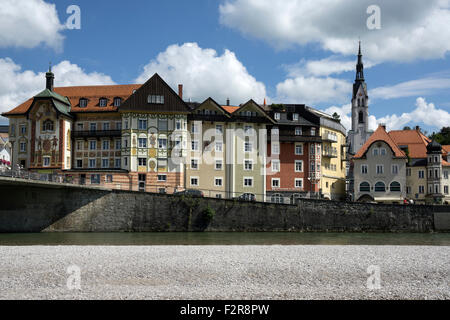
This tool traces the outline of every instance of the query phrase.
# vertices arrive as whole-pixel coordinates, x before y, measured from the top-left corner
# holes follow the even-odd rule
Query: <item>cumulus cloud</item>
[[[45,72],[40,72],[36,73],[30,70],[22,70],[21,66],[15,63],[12,59],[8,58],[4,59],[0,58],[0,90],[0,114],[8,111],[12,109],[41,91],[45,88]],[[91,85],[114,84],[114,81],[108,76],[97,72],[87,73],[80,67],[67,61],[63,61],[54,66],[52,70],[55,75],[55,86],[70,86]]]
[[[60,32],[65,28],[60,22],[57,13],[55,5],[47,3],[42,0],[2,0],[0,7],[0,47],[16,47],[33,48],[38,46],[44,44],[59,51],[61,50],[64,37]]]
[[[373,0],[350,0],[346,1],[326,0],[225,0],[219,7],[221,23],[244,34],[265,40],[277,48],[281,49],[294,45],[316,44],[334,53],[347,55],[355,54],[357,46],[356,40],[361,37],[364,47],[364,52],[371,60],[379,62],[388,61],[412,61],[416,59],[427,59],[444,57],[450,50],[450,30],[447,25],[450,20],[450,0],[404,0],[400,1],[380,0],[375,3],[381,8],[381,30],[369,30],[366,25],[368,17],[367,8],[374,4]]]
[[[343,102],[347,100],[350,92],[351,94],[352,86],[350,82],[340,79],[329,77],[324,78],[316,77],[308,77],[301,76],[293,78],[289,78],[280,83],[276,86],[277,100],[286,103],[301,103],[312,104],[324,102]]]
[[[184,98],[190,98],[194,101],[202,101],[209,97],[213,97],[218,103],[224,103],[228,97],[231,99],[231,103],[237,104],[247,102],[251,97],[257,102],[261,103],[266,96],[266,90],[265,86],[262,82],[258,82],[254,77],[250,75],[245,67],[237,58],[233,52],[226,50],[220,56],[214,49],[204,49],[199,47],[197,43],[186,43],[182,45],[171,45],[155,59],[145,66],[143,71],[140,76],[135,80],[138,82],[144,82],[156,72],[170,85],[174,88],[179,84],[184,84]]]
[[[430,127],[438,129],[450,125],[450,113],[446,110],[437,108],[433,103],[429,103],[422,97],[416,98],[415,108],[413,111],[399,115],[396,114],[386,115],[380,118],[376,118],[373,114],[369,116],[369,130],[376,130],[379,124],[386,124],[387,130],[402,130],[406,125],[413,126],[419,124],[424,124]],[[351,104],[347,104],[340,107],[333,106],[323,111],[329,114],[337,113],[340,115],[342,124],[349,130],[351,129]]]

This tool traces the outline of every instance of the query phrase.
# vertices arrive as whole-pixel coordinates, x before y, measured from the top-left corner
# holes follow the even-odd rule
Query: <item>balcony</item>
[[[324,142],[337,143],[338,141],[337,135],[336,135],[329,133],[325,133],[324,135],[323,133],[322,139]]]
[[[73,131],[73,137],[76,138],[91,138],[110,137],[120,137],[121,135],[121,130],[90,130],[88,131]]]
[[[281,142],[304,142],[317,143],[321,143],[323,139],[319,136],[294,135],[296,134],[289,135],[286,135],[282,133],[278,136],[278,140]],[[272,136],[269,134],[267,138],[269,142],[272,140]]]
[[[332,149],[334,150],[324,150],[322,156],[325,158],[336,158],[338,157],[338,153],[336,149]]]

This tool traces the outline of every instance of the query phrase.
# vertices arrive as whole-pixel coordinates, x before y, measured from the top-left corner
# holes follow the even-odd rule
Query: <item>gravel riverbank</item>
[[[450,246],[427,247],[413,246],[121,246],[62,246],[58,247],[34,246],[30,247],[0,247],[0,299],[450,299]],[[379,266],[382,289],[368,290],[367,283],[369,266]],[[81,289],[68,290],[67,283],[77,285],[77,266],[81,272],[80,279]]]

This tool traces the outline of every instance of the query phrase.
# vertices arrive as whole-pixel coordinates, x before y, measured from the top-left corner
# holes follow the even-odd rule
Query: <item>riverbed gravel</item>
[[[0,299],[120,299],[231,299],[235,300],[246,299],[450,299],[450,246],[245,246],[46,246],[10,247],[0,247]],[[368,277],[376,277],[376,270],[380,270],[380,287],[368,285]]]

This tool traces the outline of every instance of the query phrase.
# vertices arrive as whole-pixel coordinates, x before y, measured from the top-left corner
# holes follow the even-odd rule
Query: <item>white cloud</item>
[[[332,56],[319,60],[302,60],[298,63],[290,65],[285,65],[283,66],[287,73],[288,77],[310,76],[314,76],[318,77],[329,76],[335,74],[340,74],[346,72],[356,71],[356,60],[344,60],[336,56]],[[364,65],[365,69],[372,68],[375,64],[368,61],[364,61]]]
[[[293,78],[289,78],[277,85],[277,100],[284,103],[300,103],[313,104],[323,102],[343,102],[349,99],[349,93],[351,93],[352,88],[352,84],[347,81],[330,77],[323,78],[317,77],[308,77],[300,76]]]
[[[41,91],[45,89],[46,80],[45,79],[45,72],[36,73],[30,70],[21,71],[21,66],[17,64],[9,58],[0,59],[0,114],[9,111]],[[77,65],[73,64],[68,61],[63,61],[54,66],[52,70],[55,75],[55,86],[70,86],[91,85],[114,84],[114,81],[108,76],[97,72],[87,73]]]
[[[427,78],[419,79],[405,82],[397,84],[398,85],[379,87],[374,89],[370,91],[369,95],[374,99],[389,99],[429,94],[439,90],[450,89],[450,78],[428,77]]]
[[[420,97],[416,99],[415,108],[413,111],[399,115],[396,114],[386,115],[380,118],[376,118],[373,114],[369,116],[369,130],[375,130],[381,123],[386,124],[387,130],[400,130],[407,126],[414,126],[420,124],[425,124],[425,125],[433,128],[440,129],[450,124],[450,113],[446,110],[437,108],[433,103],[428,103],[424,98]],[[341,116],[341,121],[348,131],[351,129],[351,103],[340,107],[334,106],[323,111],[329,114],[336,112]]]
[[[386,61],[412,61],[416,59],[427,59],[444,57],[446,53],[450,51],[450,29],[448,25],[450,18],[450,0],[404,0],[400,1],[384,0],[375,1],[381,10],[381,30],[369,30],[366,24],[368,17],[367,8],[374,4],[374,0],[350,0],[346,1],[326,0],[225,0],[219,8],[221,23],[231,28],[238,30],[244,34],[265,40],[277,48],[281,49],[294,45],[319,44],[322,48],[338,54],[352,55],[356,53],[358,36],[362,39],[364,53],[370,60],[379,62]]]
[[[42,44],[46,45],[57,50],[61,50],[64,37],[60,32],[65,28],[60,22],[57,13],[55,5],[47,3],[42,0],[2,0],[0,7],[0,47],[16,47],[33,48]]]
[[[228,97],[231,99],[231,103],[238,104],[243,103],[252,98],[257,102],[261,103],[266,96],[266,92],[265,85],[261,82],[256,81],[254,77],[250,75],[242,63],[238,60],[233,52],[226,50],[222,55],[218,55],[216,51],[212,49],[204,49],[199,47],[197,43],[186,43],[182,45],[171,45],[155,59],[145,66],[141,75],[137,78],[136,82],[144,82],[156,72],[170,85],[174,88],[179,84],[184,84],[184,98],[202,102],[206,98],[211,97],[219,103],[224,103]]]

